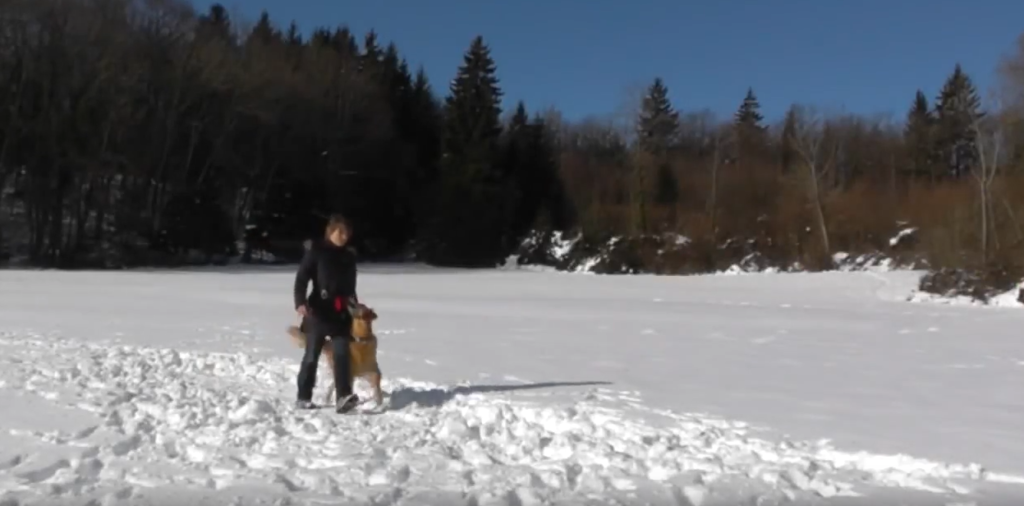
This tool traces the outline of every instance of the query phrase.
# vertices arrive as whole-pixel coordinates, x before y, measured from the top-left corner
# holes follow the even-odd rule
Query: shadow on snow
[[[566,387],[601,386],[611,385],[612,383],[604,381],[588,381],[584,382],[546,382],[511,385],[470,385],[451,388],[442,388],[420,389],[413,387],[403,387],[390,392],[390,410],[399,410],[413,405],[428,408],[440,407],[447,403],[457,396],[494,393]]]

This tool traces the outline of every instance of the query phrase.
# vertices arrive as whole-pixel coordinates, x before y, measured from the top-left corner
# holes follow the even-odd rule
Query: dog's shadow
[[[509,385],[470,385],[451,388],[441,388],[421,389],[413,387],[401,387],[394,390],[390,393],[390,410],[399,410],[413,405],[426,408],[434,408],[442,406],[458,396],[540,389],[567,387],[598,386],[612,385],[612,383],[604,381],[587,381],[583,382],[546,382]]]

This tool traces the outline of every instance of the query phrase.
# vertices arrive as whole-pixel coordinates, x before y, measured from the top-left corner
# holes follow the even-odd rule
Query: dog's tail
[[[287,333],[291,338],[293,342],[297,347],[302,348],[306,346],[306,341],[304,333],[300,330],[298,326],[292,325],[287,328]]]

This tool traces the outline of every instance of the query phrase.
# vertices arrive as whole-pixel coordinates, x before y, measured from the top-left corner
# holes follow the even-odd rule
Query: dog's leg
[[[374,394],[374,399],[378,407],[383,404],[383,396],[381,386],[381,382],[382,376],[379,368],[375,372],[368,375]]]

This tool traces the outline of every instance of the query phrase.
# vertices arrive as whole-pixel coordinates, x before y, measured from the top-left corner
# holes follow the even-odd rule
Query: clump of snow
[[[916,233],[918,229],[915,227],[905,227],[900,230],[896,235],[889,240],[890,247],[894,248],[898,246],[912,238]]]
[[[739,262],[722,271],[717,274],[724,275],[755,274],[771,274],[783,272],[796,272],[793,267],[784,270],[772,265],[766,261],[760,253],[755,252],[747,255]]]
[[[551,251],[553,256],[556,260],[562,261],[566,260],[573,247],[577,244],[582,237],[582,233],[570,238],[565,237],[564,233],[560,231],[557,231],[553,233],[551,241],[552,241]]]
[[[691,239],[685,236],[678,234],[668,234],[675,237],[674,243],[678,246],[683,246],[688,245],[692,243]]]
[[[833,255],[833,261],[837,270],[845,272],[859,272],[863,271],[872,272],[888,272],[902,267],[891,258],[879,252],[857,255],[850,255],[849,253],[841,252]]]

